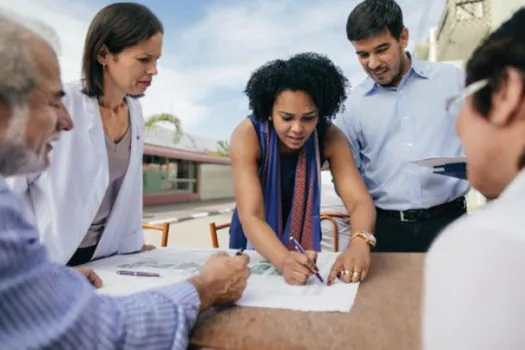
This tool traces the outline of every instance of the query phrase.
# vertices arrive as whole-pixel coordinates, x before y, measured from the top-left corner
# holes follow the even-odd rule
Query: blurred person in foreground
[[[525,314],[525,218],[524,214],[525,202],[525,7],[521,9],[491,34],[473,53],[466,66],[466,89],[450,101],[450,105],[465,102],[457,121],[457,131],[463,142],[467,159],[467,176],[472,185],[491,201],[488,205],[458,220],[443,231],[431,248],[426,259],[423,312],[424,350],[466,350],[525,349],[525,333],[523,329],[523,318]]]
[[[290,284],[305,284],[317,270],[315,263],[317,254],[321,249],[320,200],[320,164],[328,162],[340,195],[350,216],[352,225],[352,238],[332,267],[326,282],[330,285],[339,277],[344,283],[357,282],[365,280],[370,264],[370,248],[376,243],[373,235],[375,220],[375,210],[362,178],[356,168],[348,142],[340,130],[331,123],[331,119],[338,113],[346,97],[347,79],[328,57],[313,53],[300,53],[286,60],[273,60],[259,68],[251,75],[245,90],[253,113],[236,127],[231,138],[233,178],[237,206],[234,212],[230,229],[230,247],[254,249],[270,261]],[[305,255],[295,251],[289,237],[295,238],[306,251]]]
[[[5,177],[40,172],[49,166],[49,154],[52,144],[62,131],[74,127],[62,101],[64,92],[60,78],[60,69],[55,51],[43,37],[35,33],[51,33],[41,25],[27,24],[21,19],[14,23],[13,16],[0,15],[0,73],[3,78],[0,82],[0,329],[1,348],[9,349],[61,349],[65,348],[86,349],[187,349],[189,333],[199,313],[213,305],[228,304],[239,299],[245,288],[249,273],[247,256],[230,257],[223,252],[212,256],[198,275],[184,282],[124,297],[111,297],[98,294],[85,278],[73,269],[50,262],[46,248],[39,242],[38,231],[25,219],[21,201],[6,186]]]

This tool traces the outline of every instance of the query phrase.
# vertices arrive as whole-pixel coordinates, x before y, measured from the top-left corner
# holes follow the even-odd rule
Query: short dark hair
[[[298,91],[303,91],[309,94],[318,110],[319,117],[328,119],[332,119],[342,108],[347,96],[346,92],[348,81],[339,68],[333,64],[329,58],[320,54],[307,52],[298,54],[287,60],[272,60],[256,70],[251,76],[244,91],[249,99],[249,105],[253,112],[254,117],[260,120],[267,120],[271,114],[274,103],[278,95],[285,90]]]
[[[476,111],[483,116],[487,117],[492,108],[492,95],[500,89],[507,79],[506,69],[512,67],[518,70],[522,73],[522,78],[525,85],[525,7],[522,7],[509,19],[505,22],[485,39],[474,51],[467,63],[466,68],[466,85],[484,79],[488,79],[488,85],[473,95],[473,106]],[[520,158],[518,165],[520,169],[525,167],[525,153]]]
[[[150,38],[156,34],[164,32],[163,26],[159,19],[146,6],[135,3],[122,2],[109,5],[105,7],[97,13],[91,22],[85,41],[82,64],[82,74],[84,87],[83,91],[86,95],[97,97],[103,95],[103,68],[97,58],[100,51],[105,44],[110,53],[117,54],[127,48],[138,44]]]
[[[384,33],[387,29],[397,41],[400,37],[404,27],[402,9],[394,0],[365,0],[356,6],[352,11],[348,17],[346,27],[346,31],[348,40],[353,41],[366,39]]]

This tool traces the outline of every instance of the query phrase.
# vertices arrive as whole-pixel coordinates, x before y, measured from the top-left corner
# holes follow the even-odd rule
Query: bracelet
[[[357,237],[360,237],[364,239],[372,248],[375,247],[375,246],[377,242],[375,236],[371,233],[367,231],[358,231],[351,234],[350,239],[350,241]]]

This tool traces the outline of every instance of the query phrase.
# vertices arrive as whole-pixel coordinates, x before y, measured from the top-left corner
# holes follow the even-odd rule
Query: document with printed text
[[[110,295],[125,295],[171,284],[185,280],[198,273],[213,252],[213,249],[194,249],[174,248],[170,247],[137,254],[115,256],[89,263],[83,266],[92,267],[103,280],[103,286],[98,292]],[[236,304],[240,306],[288,309],[306,311],[332,311],[349,312],[352,306],[358,290],[359,284],[347,284],[338,280],[331,286],[321,283],[313,275],[305,286],[296,286],[288,285],[281,274],[266,260],[254,251],[245,251],[251,258],[250,264],[251,272],[247,287],[241,299]],[[317,264],[321,274],[325,281],[338,254],[321,252],[318,257]],[[117,274],[118,270],[158,273],[160,277],[127,276]],[[233,255],[235,251],[228,252]]]

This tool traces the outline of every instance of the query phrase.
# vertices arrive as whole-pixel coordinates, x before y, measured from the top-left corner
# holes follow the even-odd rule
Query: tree
[[[166,122],[172,124],[175,128],[173,142],[175,143],[179,142],[183,135],[182,125],[180,120],[177,116],[167,113],[162,113],[160,114],[155,114],[148,118],[145,122],[145,127],[150,129],[154,125],[161,122]]]
[[[217,147],[216,154],[220,155],[221,156],[230,157],[231,155],[231,148],[230,144],[228,140],[221,140],[217,142]]]

